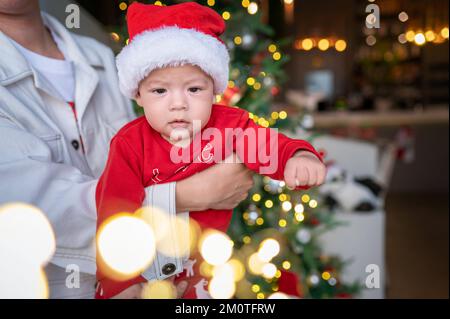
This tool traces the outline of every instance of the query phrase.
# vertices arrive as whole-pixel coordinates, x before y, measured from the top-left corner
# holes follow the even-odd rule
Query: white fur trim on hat
[[[219,94],[223,93],[227,86],[229,73],[229,55],[226,46],[214,37],[192,29],[187,29],[175,27],[165,27],[157,30],[146,31],[135,36],[131,42],[123,48],[116,58],[116,63],[118,70],[119,82],[120,88],[123,94],[130,98],[135,98],[139,84],[150,72],[156,69],[171,66],[177,66],[186,64],[190,64],[198,66],[214,80],[214,93]]]

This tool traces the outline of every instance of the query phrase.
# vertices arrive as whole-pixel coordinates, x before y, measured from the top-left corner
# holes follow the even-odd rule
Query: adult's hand
[[[232,154],[228,159],[192,176],[176,183],[176,198],[177,212],[194,211],[200,211],[208,209],[215,209],[219,210],[228,209],[232,209],[248,196],[248,192],[254,186],[253,177],[253,173],[242,164],[236,161],[236,155]]]

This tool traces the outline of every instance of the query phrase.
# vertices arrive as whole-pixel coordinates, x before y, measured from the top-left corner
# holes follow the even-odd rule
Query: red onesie
[[[126,211],[133,212],[140,208],[145,197],[145,187],[160,183],[166,183],[181,180],[207,168],[217,162],[217,158],[224,159],[234,151],[249,169],[278,180],[282,180],[286,162],[299,150],[306,150],[312,152],[320,159],[322,158],[307,141],[291,139],[270,129],[259,126],[249,117],[249,113],[242,109],[213,104],[210,120],[189,146],[190,152],[177,164],[170,157],[171,149],[175,147],[181,156],[182,149],[174,146],[166,140],[148,124],[145,117],[141,117],[124,126],[111,141],[108,161],[96,188],[96,200],[98,215],[97,228],[108,218],[117,213]],[[200,212],[190,212],[190,217],[196,221],[202,229],[211,228],[226,232],[232,215],[232,210],[211,210]],[[123,282],[113,281],[98,271],[97,276],[103,295],[97,294],[96,298],[110,298],[133,284],[147,281],[142,276]],[[194,266],[194,276],[187,278],[184,271],[176,280],[187,279],[189,285],[183,298],[196,298],[195,288],[206,283],[198,274],[199,259]],[[214,131],[219,134],[205,134],[209,131]]]

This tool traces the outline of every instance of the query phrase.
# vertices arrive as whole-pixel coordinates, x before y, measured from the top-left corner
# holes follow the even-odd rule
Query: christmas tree
[[[232,295],[237,298],[256,298],[261,299],[273,296],[311,298],[334,298],[355,296],[361,287],[359,283],[347,284],[341,281],[340,275],[345,264],[336,256],[327,256],[323,254],[319,240],[320,235],[338,225],[325,201],[315,189],[300,192],[288,190],[283,182],[257,175],[251,195],[235,209],[228,234],[233,241],[234,252],[231,261],[233,267],[240,270]],[[283,110],[273,110],[273,101],[280,92],[281,85],[287,80],[283,67],[290,57],[282,53],[282,48],[291,43],[288,39],[274,41],[274,30],[265,23],[268,1],[254,2],[248,1],[205,0],[196,2],[210,7],[220,14],[227,23],[227,29],[223,37],[231,56],[230,76],[228,87],[223,95],[217,97],[217,103],[247,109],[250,113],[250,117],[261,126],[294,131],[300,120],[300,116],[292,118]],[[121,27],[111,33],[114,40],[127,44],[125,22]],[[171,5],[182,1],[140,1],[160,5]],[[128,2],[120,2],[119,7],[125,14]]]

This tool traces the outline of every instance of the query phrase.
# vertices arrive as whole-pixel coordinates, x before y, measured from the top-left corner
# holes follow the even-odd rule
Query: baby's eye
[[[189,88],[189,91],[193,93],[197,93],[197,92],[201,91],[201,88],[197,87],[191,87],[193,88]]]
[[[152,90],[152,93],[163,94],[166,92],[166,89],[158,88],[160,89],[156,89]]]

